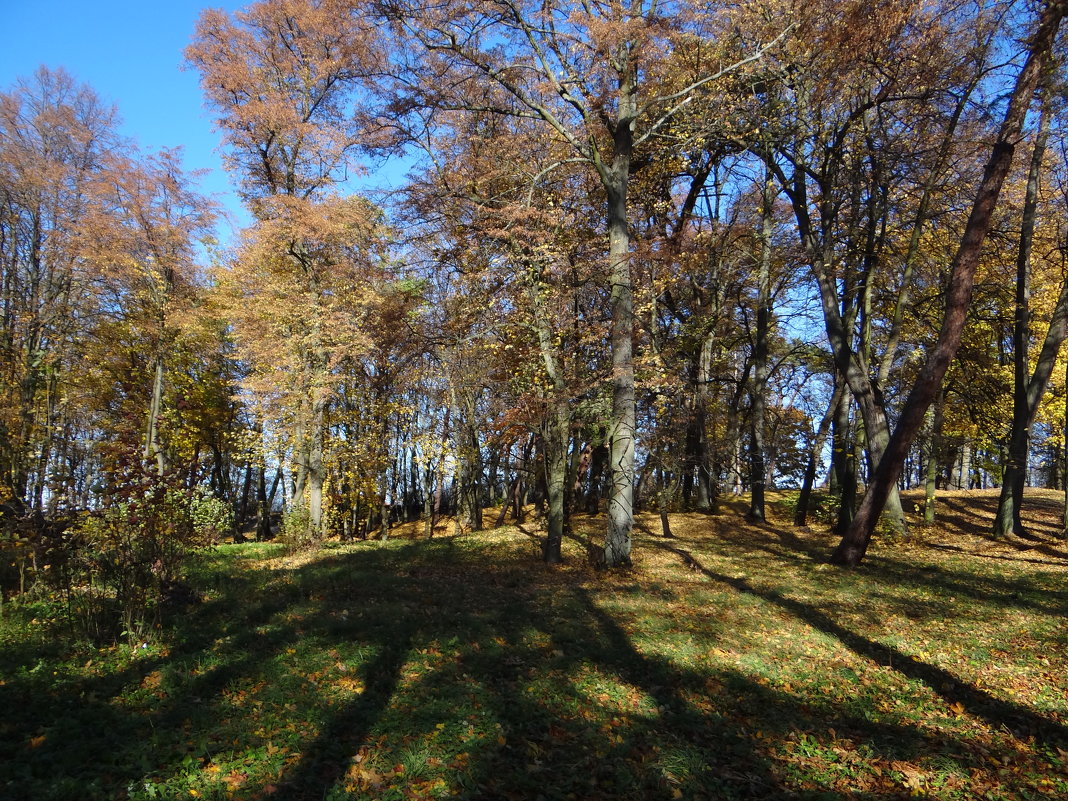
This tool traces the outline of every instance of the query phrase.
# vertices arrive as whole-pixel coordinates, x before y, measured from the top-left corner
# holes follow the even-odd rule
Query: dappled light
[[[673,540],[639,534],[635,567],[617,575],[588,568],[580,538],[564,540],[565,567],[534,567],[528,536],[514,528],[417,540],[400,535],[387,543],[332,544],[288,558],[274,545],[221,546],[200,556],[194,579],[205,599],[173,621],[173,633],[161,642],[100,652],[55,649],[45,623],[6,618],[0,697],[10,711],[3,728],[3,786],[24,788],[34,798],[351,798],[758,798],[861,794],[875,798],[916,791],[945,798],[988,793],[995,798],[1024,798],[1068,788],[1063,611],[1068,565],[1057,559],[1013,565],[945,549],[954,542],[972,549],[976,537],[959,531],[878,546],[865,569],[847,573],[828,568],[807,552],[829,549],[827,535],[811,529],[781,540],[776,520],[756,526],[730,511],[714,519],[676,516]],[[13,640],[16,625],[27,626],[31,636]]]
[[[189,26],[169,57],[199,89],[232,194],[209,194],[180,142],[140,144],[111,99],[58,65],[28,65],[0,94],[0,801],[432,801],[697,801],[1068,798],[1068,228],[1068,77],[1063,26],[1068,0],[804,0],[576,2],[569,0],[233,0],[220,9],[173,4]],[[128,46],[108,48],[107,63],[150,90],[163,118],[189,117],[149,59],[164,19],[104,3],[79,17],[61,0],[53,21],[121,28]],[[13,25],[14,37],[37,41],[51,21]]]

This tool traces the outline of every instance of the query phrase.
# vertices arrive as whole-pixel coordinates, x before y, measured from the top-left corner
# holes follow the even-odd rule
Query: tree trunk
[[[943,420],[944,394],[940,394],[932,408],[930,415],[930,424],[929,435],[926,447],[925,480],[925,498],[923,510],[924,525],[933,525],[935,521],[935,508],[941,434]]]
[[[428,459],[424,469],[423,488],[423,496],[425,528],[425,535],[429,540],[433,535],[433,527],[436,521],[436,509],[434,493],[434,479],[435,469],[432,463]]]
[[[818,456],[821,452],[834,417],[845,391],[844,382],[837,380],[833,396],[815,433],[812,444],[809,450],[804,477],[795,512],[794,525],[800,527],[807,525],[807,515],[816,474]]]
[[[699,512],[714,514],[717,510],[717,493],[716,476],[713,469],[711,449],[708,442],[707,421],[709,402],[709,388],[712,377],[712,354],[714,343],[714,336],[710,331],[703,339],[698,364],[694,403],[694,418],[693,423],[696,433],[696,446],[697,490],[696,507]]]
[[[267,493],[265,477],[266,466],[261,466],[257,473],[257,497],[256,540],[262,542],[271,539],[270,522],[270,501]],[[278,475],[276,474],[276,485],[278,480]]]
[[[1065,482],[1065,490],[1064,505],[1062,519],[1062,539],[1068,539],[1068,401],[1066,405],[1062,428],[1062,433],[1065,443],[1064,451],[1065,461],[1063,473]],[[1065,384],[1066,393],[1068,393],[1068,365],[1066,365]]]
[[[666,538],[673,538],[673,534],[671,529],[669,515],[669,507],[671,499],[675,491],[675,486],[663,468],[658,469],[658,489],[657,494],[658,510],[662,531],[662,535]]]
[[[323,537],[323,494],[324,478],[323,457],[326,401],[317,397],[313,402],[310,440],[308,444],[307,469],[307,476],[309,496],[308,504],[309,522],[309,534],[313,541],[317,541]]]
[[[1017,263],[1017,282],[1013,342],[1014,380],[1013,411],[999,502],[993,528],[994,538],[1005,538],[1012,534],[1021,535],[1025,533],[1021,518],[1021,508],[1028,464],[1030,429],[1064,335],[1063,323],[1058,329],[1058,311],[1063,312],[1059,301],[1048,331],[1042,354],[1046,362],[1040,357],[1033,376],[1029,375],[1030,309],[1030,265],[1037,211],[1040,175],[1049,132],[1049,115],[1044,107],[1034,146],[1029,170],[1022,216]],[[1063,288],[1060,297],[1066,298]]]
[[[1068,5],[1068,0],[1054,0],[1041,13],[1038,29],[1032,40],[1027,60],[1015,84],[1004,120],[980,186],[957,253],[952,262],[943,323],[938,338],[912,388],[903,408],[897,425],[869,483],[858,513],[832,557],[833,563],[851,566],[858,565],[865,555],[880,514],[890,493],[894,489],[906,455],[922,424],[926,411],[938,393],[947,370],[959,347],[967,311],[971,301],[976,267],[1004,181],[1011,167],[1013,155],[1044,64]]]
[[[161,476],[166,472],[166,464],[164,451],[159,441],[159,418],[161,411],[164,380],[164,362],[162,354],[158,354],[155,359],[151,397],[145,440],[144,455],[145,461],[155,461],[157,474]]]
[[[630,565],[633,518],[636,414],[634,372],[632,349],[634,318],[627,202],[632,134],[630,128],[635,109],[624,109],[624,102],[633,102],[633,97],[621,92],[619,117],[626,120],[617,126],[615,141],[616,149],[613,164],[602,171],[607,198],[607,208],[611,289],[611,332],[610,339],[613,374],[611,453],[611,490],[608,503],[607,530],[604,547],[604,565],[609,568]]]
[[[550,564],[557,564],[562,561],[561,548],[565,525],[565,497],[567,490],[567,450],[570,416],[566,398],[558,398],[550,405],[549,416],[545,422],[543,441],[545,482],[547,499],[546,539],[543,548],[543,559]]]
[[[750,422],[751,430],[750,469],[751,498],[749,517],[757,521],[765,521],[765,491],[766,473],[764,431],[768,368],[768,341],[771,317],[770,267],[771,263],[773,224],[773,206],[776,194],[773,187],[773,179],[771,171],[767,169],[764,183],[761,234],[761,254],[758,276],[758,289],[753,374],[751,386],[751,409]]]
[[[249,460],[246,465],[241,494],[236,512],[235,529],[235,541],[239,542],[244,540],[243,532],[248,516],[248,510],[252,485],[252,480],[254,468],[250,453]]]
[[[598,440],[592,452],[586,496],[585,500],[586,512],[592,516],[598,513],[602,493],[602,484],[604,469],[608,463],[609,453],[607,442],[607,430],[601,426],[598,436]]]

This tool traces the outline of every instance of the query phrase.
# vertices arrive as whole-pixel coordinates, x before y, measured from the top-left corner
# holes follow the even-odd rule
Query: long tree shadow
[[[444,539],[383,549],[372,546],[321,557],[301,567],[260,568],[222,581],[220,595],[177,622],[171,651],[107,676],[53,686],[50,698],[29,698],[25,716],[0,730],[8,763],[0,789],[2,797],[114,799],[160,797],[189,797],[182,782],[225,763],[231,794],[298,801],[309,799],[455,796],[469,799],[790,798],[884,798],[883,790],[848,789],[852,769],[814,778],[782,763],[783,749],[814,747],[802,734],[843,742],[847,736],[881,761],[915,760],[931,749],[959,760],[962,772],[983,767],[958,740],[898,723],[865,719],[866,710],[840,699],[767,687],[737,667],[707,668],[660,650],[659,639],[635,640],[644,625],[627,604],[634,601],[671,631],[697,639],[701,650],[713,649],[726,634],[712,617],[692,629],[671,618],[674,594],[661,607],[639,578],[590,582],[588,572],[545,569],[520,545],[492,555]],[[848,630],[827,615],[782,595],[708,570],[685,549],[665,540],[660,544],[711,580],[771,604],[835,638],[857,654],[899,670],[986,720],[1032,733],[1048,744],[1065,742],[1063,726],[960,682],[950,674]],[[14,705],[25,692],[49,686],[27,673],[0,685],[0,699]],[[67,723],[55,722],[45,743],[28,749],[33,717],[64,715],[81,708]],[[106,730],[98,743],[85,743],[95,721]],[[432,784],[448,767],[449,786]],[[346,696],[336,693],[340,681],[353,688]]]
[[[932,543],[927,546],[934,550],[965,555],[971,558],[977,558],[1038,565],[1048,567],[1052,564],[1047,560],[991,553],[982,553],[969,550],[957,545],[951,545],[943,543]],[[1058,558],[1068,558],[1068,556],[1057,553]]]
[[[728,586],[741,593],[757,597],[788,612],[822,632],[833,637],[859,656],[893,669],[908,677],[922,682],[933,692],[949,702],[962,704],[970,713],[996,727],[1008,727],[1019,739],[1031,736],[1052,747],[1068,746],[1068,727],[1022,706],[995,697],[984,690],[962,681],[952,673],[911,656],[890,645],[874,641],[842,626],[825,613],[808,605],[787,597],[774,590],[756,588],[745,579],[726,576],[707,569],[684,549],[662,545],[678,555],[712,581]]]

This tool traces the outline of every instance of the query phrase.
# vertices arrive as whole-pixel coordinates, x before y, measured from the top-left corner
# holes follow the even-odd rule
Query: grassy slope
[[[565,567],[551,571],[539,564],[532,526],[423,541],[329,545],[314,555],[284,559],[276,546],[224,546],[204,556],[197,577],[207,597],[146,648],[99,651],[63,647],[46,619],[47,603],[5,608],[0,627],[0,799],[274,798],[284,799],[469,797],[517,799],[696,798],[1045,798],[1068,795],[1068,652],[1065,623],[1068,551],[1052,538],[1020,547],[990,542],[983,534],[995,497],[975,493],[946,496],[941,525],[910,544],[878,543],[862,568],[848,573],[821,563],[831,544],[825,533],[779,525],[751,526],[733,509],[715,518],[676,514],[674,541],[639,532],[634,570],[606,576],[584,567],[584,536],[600,537],[600,521],[579,517]],[[1054,533],[1056,495],[1036,495],[1030,511],[1041,535]]]

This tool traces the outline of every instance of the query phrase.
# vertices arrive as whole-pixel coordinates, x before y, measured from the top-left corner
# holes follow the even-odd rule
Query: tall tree
[[[330,199],[331,189],[346,178],[353,152],[365,129],[352,97],[359,77],[373,70],[377,58],[374,31],[344,0],[262,0],[231,16],[217,10],[205,11],[198,21],[193,43],[186,51],[187,59],[201,73],[201,85],[223,135],[227,166],[238,180],[242,194],[257,221],[256,249],[273,248],[273,265],[288,269],[291,296],[310,313],[302,318],[299,338],[289,340],[299,347],[301,384],[292,434],[297,464],[295,493],[299,499],[308,490],[309,531],[314,538],[321,534],[324,470],[323,455],[331,353],[324,339],[328,322],[327,277],[334,265],[327,255],[347,225],[357,232],[368,230],[369,219],[354,205]]]
[[[408,103],[450,111],[478,111],[530,118],[543,122],[547,134],[567,146],[569,157],[589,166],[599,185],[608,243],[606,281],[610,296],[612,378],[611,485],[604,553],[606,566],[629,564],[634,500],[636,414],[633,346],[634,316],[629,190],[636,150],[651,138],[683,107],[710,91],[714,82],[760,57],[761,46],[744,54],[731,39],[694,56],[685,71],[667,57],[680,42],[693,42],[693,35],[715,35],[715,26],[727,22],[697,4],[680,3],[666,16],[655,1],[632,0],[627,3],[573,5],[568,3],[497,0],[483,3],[450,2],[431,7],[400,2],[385,3],[394,25],[418,47],[418,65],[406,77]]]
[[[1068,333],[1068,276],[1063,281],[1035,367],[1030,372],[1029,345],[1031,334],[1031,265],[1039,203],[1039,192],[1050,125],[1050,111],[1047,103],[1042,112],[1027,175],[1017,259],[1017,283],[1013,340],[1014,385],[1013,398],[1013,412],[1008,441],[1008,450],[993,531],[996,537],[1025,534],[1021,516],[1024,488],[1026,481],[1031,428],[1052,373],[1060,347]]]
[[[92,299],[91,278],[81,259],[82,238],[94,204],[92,185],[106,170],[105,161],[120,141],[116,132],[117,113],[88,86],[77,83],[67,72],[43,68],[0,95],[0,265],[2,289],[0,328],[0,495],[17,507],[40,506],[54,433],[65,429],[58,419],[62,390],[59,381],[89,318],[77,309]]]
[[[894,431],[868,485],[857,514],[831,558],[836,563],[855,567],[863,559],[883,507],[900,474],[909,447],[922,426],[926,411],[937,395],[950,364],[959,347],[966,314],[971,300],[976,267],[1004,181],[1008,174],[1035,91],[1068,5],[1067,0],[1051,0],[1039,13],[1036,30],[1029,40],[1025,62],[1015,82],[1004,117],[978,190],[959,247],[951,265],[943,322],[936,342],[909,393]]]

